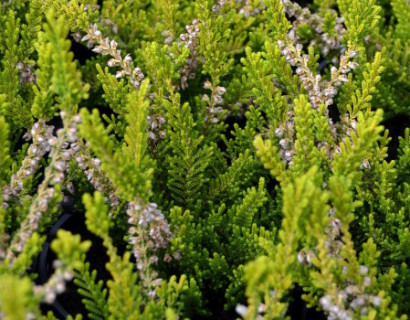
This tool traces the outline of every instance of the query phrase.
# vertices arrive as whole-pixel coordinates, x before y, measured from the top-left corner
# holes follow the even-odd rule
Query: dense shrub
[[[410,310],[410,144],[409,127],[410,105],[410,6],[408,0],[314,0],[307,8],[289,0],[103,0],[14,0],[0,3],[0,288],[0,319],[55,319],[44,305],[54,304],[67,287],[75,285],[82,298],[83,307],[68,310],[72,317],[98,319],[148,319],[209,318],[280,319],[292,316],[292,300],[300,290],[305,304],[332,319],[405,319]],[[51,244],[56,256],[51,277],[44,283],[37,276],[37,256],[48,248],[50,230],[57,229],[68,206],[76,224],[86,223],[79,236],[60,228]],[[394,128],[393,143],[383,123]]]

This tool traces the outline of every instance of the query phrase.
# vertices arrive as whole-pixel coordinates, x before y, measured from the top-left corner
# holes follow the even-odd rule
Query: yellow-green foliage
[[[216,319],[241,317],[245,319],[286,319],[295,310],[294,299],[301,295],[305,305],[332,319],[405,319],[410,312],[410,140],[408,127],[410,111],[410,8],[409,0],[314,0],[306,9],[291,0],[118,0],[0,1],[0,319],[57,319],[53,311],[43,315],[41,303],[53,304],[72,277],[89,319]],[[48,233],[72,199],[74,224],[83,224],[99,241],[81,240],[82,236],[60,229],[52,240]],[[49,281],[37,285],[33,264],[48,238],[56,257]],[[90,247],[108,260],[104,266],[96,266]],[[383,126],[396,121],[400,121],[391,133]],[[67,310],[76,319],[86,316]]]

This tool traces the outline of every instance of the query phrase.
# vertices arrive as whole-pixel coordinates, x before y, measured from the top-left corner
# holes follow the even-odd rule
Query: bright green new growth
[[[41,304],[53,304],[72,279],[88,315],[74,314],[79,310],[68,310],[71,319],[192,319],[205,318],[288,319],[300,294],[307,306],[331,319],[405,319],[409,313],[410,283],[410,137],[407,118],[410,113],[410,6],[407,0],[315,0],[306,8],[291,0],[174,0],[102,0],[22,0],[0,2],[0,316],[9,319],[57,319],[58,313],[42,314]],[[35,285],[35,262],[53,225],[68,208],[72,211],[72,225],[82,225],[101,241],[83,240],[69,231],[59,230],[50,245],[56,256],[49,280]],[[108,259],[104,266],[95,265],[94,252]]]
[[[151,170],[149,157],[145,154],[147,148],[146,117],[148,107],[148,103],[144,98],[149,82],[145,82],[140,89],[138,94],[131,90],[127,95],[127,103],[125,120],[127,124],[124,135],[124,142],[121,148],[114,152],[114,143],[107,134],[99,114],[98,110],[94,109],[92,115],[85,109],[81,110],[82,123],[80,127],[80,134],[90,143],[92,148],[95,153],[101,160],[103,169],[111,179],[115,186],[126,200],[130,201],[137,196],[147,199],[150,192],[150,180]]]

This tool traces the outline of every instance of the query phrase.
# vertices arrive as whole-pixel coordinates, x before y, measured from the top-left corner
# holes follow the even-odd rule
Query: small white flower
[[[348,53],[349,58],[353,59],[358,57],[358,53],[356,51],[352,50]]]
[[[81,38],[81,40],[82,42],[90,40],[89,39],[89,35],[87,34]]]
[[[235,309],[235,310],[239,315],[243,317],[247,314],[248,310],[248,308],[246,306],[242,305],[237,305]]]
[[[110,59],[109,59],[107,63],[108,67],[116,67],[114,66],[118,65],[118,61],[116,59],[112,58]]]
[[[353,70],[357,68],[359,65],[357,62],[350,61],[348,64],[348,67]]]
[[[301,251],[300,251],[297,256],[297,259],[300,264],[303,264],[305,260],[305,256],[303,252]]]
[[[63,161],[57,161],[57,163],[55,165],[56,169],[60,171],[64,171],[66,168],[66,163]]]
[[[129,55],[131,54],[127,54],[124,58],[124,61],[130,63],[132,60],[131,56]]]
[[[119,70],[121,71],[117,71],[116,76],[117,80],[118,79],[122,78],[125,74],[125,71],[123,70]]]
[[[148,291],[148,294],[147,294],[150,299],[151,299],[155,298],[156,294],[156,290],[152,290]]]
[[[48,141],[47,141],[50,146],[55,146],[57,143],[57,138],[55,137],[51,137],[53,138],[48,139]]]
[[[366,159],[364,159],[361,164],[360,167],[360,169],[364,169],[369,170],[371,169],[371,166],[368,160]]]
[[[72,280],[74,276],[73,272],[69,270],[65,270],[63,274],[63,276],[64,280],[69,281],[71,281]]]
[[[284,132],[283,128],[279,127],[274,130],[276,131],[274,131],[276,136],[278,137],[282,137],[282,136]]]
[[[47,292],[44,298],[44,301],[49,304],[50,304],[54,303],[56,296],[56,294],[52,291],[48,291],[50,292]]]
[[[221,86],[219,86],[215,89],[217,90],[218,94],[223,95],[226,93],[226,88]]]
[[[82,122],[81,116],[78,114],[76,114],[73,119],[74,119],[75,122],[80,123]]]
[[[338,78],[341,82],[348,82],[348,79],[346,75],[345,74],[341,74]]]
[[[289,141],[286,139],[282,139],[279,141],[279,145],[285,150],[289,150],[290,148]]]
[[[34,320],[36,317],[34,313],[30,312],[26,314],[26,320]],[[1,315],[0,318],[1,320]]]
[[[156,136],[154,132],[153,134],[152,130],[150,133],[149,131],[149,138],[152,140],[156,140]]]
[[[61,260],[54,260],[53,263],[53,265],[52,263],[54,269],[58,269],[58,268],[62,267],[63,264]]]
[[[66,287],[65,284],[65,282],[64,281],[60,281],[56,284],[55,289],[57,291],[55,292],[59,294],[64,292]]]
[[[368,308],[367,307],[363,307],[360,312],[361,315],[367,315],[368,313]]]
[[[322,306],[325,310],[329,310],[330,306],[331,306],[331,302],[328,296],[324,296],[320,298],[320,302]]]
[[[96,37],[100,37],[102,34],[99,30],[95,30],[94,32],[94,36]]]
[[[381,298],[377,296],[374,296],[370,297],[370,302],[376,307],[380,307],[380,306],[382,302],[382,298]]]
[[[363,275],[367,274],[369,270],[368,270],[367,266],[363,265],[361,265],[359,269],[359,273]]]
[[[92,51],[96,53],[101,53],[103,50],[104,49],[100,46],[98,46],[92,49]]]
[[[94,158],[93,161],[96,166],[100,166],[101,164],[101,160],[98,158]]]

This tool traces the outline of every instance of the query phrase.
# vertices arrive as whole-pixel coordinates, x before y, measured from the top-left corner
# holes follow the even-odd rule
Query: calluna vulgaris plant
[[[0,319],[56,319],[51,311],[44,315],[40,304],[52,304],[73,277],[89,319],[162,319],[236,317],[247,319],[282,319],[290,316],[294,287],[302,288],[307,306],[317,309],[331,319],[406,319],[410,311],[410,143],[409,128],[399,140],[398,150],[388,157],[389,133],[381,124],[384,120],[410,117],[410,2],[406,0],[315,0],[306,8],[291,0],[70,0],[2,0],[0,8]],[[57,255],[52,276],[45,284],[38,284],[31,265],[44,244],[48,232],[62,213],[64,200],[73,199],[78,222],[83,218],[89,231],[101,239],[107,258],[107,276],[103,279],[86,253],[93,243],[60,229],[51,246]]]

